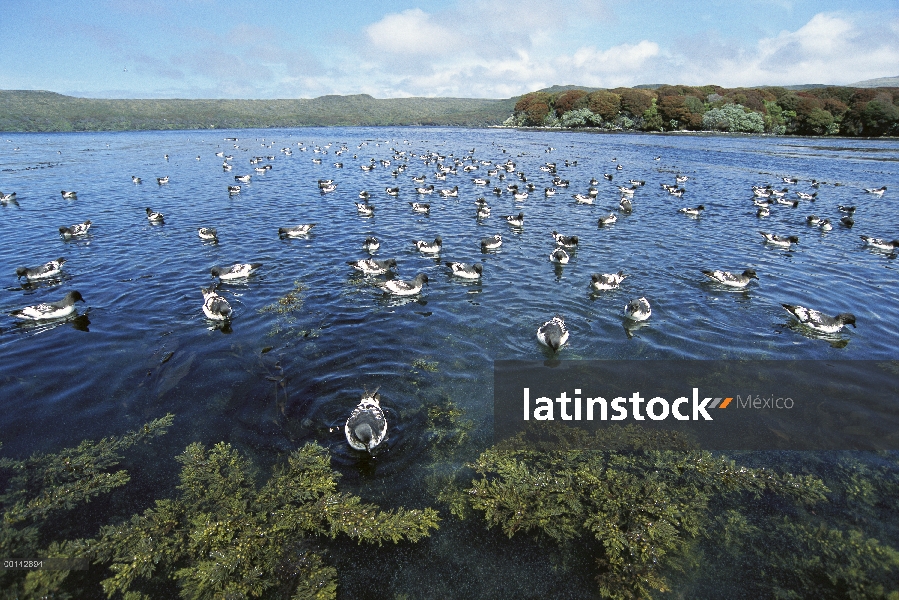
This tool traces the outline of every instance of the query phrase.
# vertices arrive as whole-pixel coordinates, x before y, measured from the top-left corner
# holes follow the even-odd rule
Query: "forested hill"
[[[899,87],[858,87],[814,86],[742,88],[731,89],[714,86],[651,85],[609,90],[572,86],[556,86],[510,99],[422,98],[376,99],[368,95],[327,96],[311,99],[239,100],[158,99],[154,100],[86,99],[39,91],[0,91],[0,131],[21,132],[262,128],[274,127],[424,125],[478,127],[493,125],[569,128],[591,127],[607,130],[663,131],[686,130],[808,135],[899,136]]]
[[[197,100],[162,99],[156,100],[88,99],[40,91],[0,91],[0,131],[23,132],[249,128],[324,126],[439,125],[476,127],[501,124],[513,110],[516,99],[416,98],[376,99],[368,95],[328,96],[310,99],[258,100]]]
[[[588,127],[608,130],[669,131],[681,130],[810,135],[879,136],[899,136],[899,87],[865,87],[813,86],[742,88],[730,89],[714,86],[653,85],[607,90],[558,86],[526,94],[517,100],[512,116],[503,123],[508,126],[528,126],[574,128]]]

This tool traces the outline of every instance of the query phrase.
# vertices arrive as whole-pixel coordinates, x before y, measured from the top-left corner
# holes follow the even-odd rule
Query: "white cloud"
[[[593,46],[579,48],[571,57],[563,56],[558,59],[560,67],[572,69],[583,70],[592,75],[606,73],[617,73],[623,71],[631,71],[642,68],[648,60],[659,55],[660,51],[657,43],[643,40],[636,44],[624,44],[604,50],[599,50]]]
[[[430,15],[418,8],[388,15],[379,21],[370,25],[366,29],[367,37],[374,47],[391,53],[412,54],[444,54],[455,46],[457,39],[450,29],[433,22]]]

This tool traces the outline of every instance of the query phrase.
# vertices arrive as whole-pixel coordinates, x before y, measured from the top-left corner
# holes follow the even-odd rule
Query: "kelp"
[[[566,428],[537,427],[537,435],[545,447],[531,450],[527,445],[525,432],[503,445],[485,451],[470,466],[476,476],[464,493],[470,508],[481,513],[489,528],[497,526],[508,536],[531,532],[559,544],[572,545],[595,552],[598,584],[601,595],[609,598],[648,598],[656,591],[671,590],[664,571],[677,567],[677,557],[683,556],[690,542],[704,532],[710,518],[709,503],[724,496],[759,497],[772,494],[807,506],[823,501],[828,490],[818,477],[776,473],[768,469],[740,467],[727,458],[696,449],[668,450],[672,440],[631,426],[598,433],[593,445],[585,446],[583,440],[570,437],[585,435]],[[583,448],[604,448],[603,441],[613,440],[612,449],[592,450]],[[628,447],[626,440],[630,437],[635,441]]]
[[[0,458],[0,471],[5,477],[5,485],[0,496],[0,507],[3,517],[0,527],[0,558],[70,558],[78,556],[78,544],[59,540],[43,541],[59,534],[49,530],[48,521],[51,517],[60,517],[100,496],[123,486],[131,479],[126,470],[115,470],[123,458],[120,453],[137,444],[165,434],[173,421],[174,415],[168,414],[122,436],[104,438],[98,441],[86,440],[73,448],[67,448],[55,453],[37,453],[24,460]],[[7,571],[0,574],[0,586],[3,598],[68,598],[69,594],[59,591],[59,585],[71,571]]]
[[[287,462],[259,489],[253,480],[250,463],[229,445],[221,442],[208,451],[199,444],[192,444],[177,458],[182,465],[178,499],[157,500],[156,506],[122,524],[103,528],[99,539],[86,543],[86,551],[97,564],[109,564],[113,575],[101,582],[107,595],[153,592],[175,582],[182,598],[255,598],[290,589],[294,598],[334,598],[336,594],[336,571],[325,563],[318,551],[321,539],[345,535],[365,543],[418,541],[438,527],[439,517],[434,509],[385,511],[354,496],[337,491],[337,473],[331,470],[328,451],[311,443],[292,453]]]

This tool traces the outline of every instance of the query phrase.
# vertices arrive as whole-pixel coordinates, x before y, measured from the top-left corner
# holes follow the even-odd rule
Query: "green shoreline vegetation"
[[[415,544],[443,525],[497,527],[507,536],[530,535],[558,569],[592,572],[598,597],[620,599],[664,597],[673,590],[690,597],[863,598],[899,599],[899,551],[889,544],[899,542],[899,457],[894,453],[791,453],[774,468],[739,465],[733,457],[704,452],[680,434],[617,426],[595,434],[544,424],[485,450],[467,434],[473,425],[450,399],[428,405],[429,454],[434,474],[422,482],[435,508],[383,510],[339,489],[327,449],[310,442],[283,458],[266,481],[241,451],[222,441],[208,449],[194,442],[175,458],[182,465],[175,497],[155,500],[138,515],[111,517],[85,511],[83,506],[100,496],[127,493],[128,473],[118,467],[126,451],[166,433],[175,419],[171,413],[129,433],[22,460],[0,459],[0,553],[5,558],[82,558],[92,562],[89,571],[0,571],[0,599],[105,597],[141,600],[157,597],[206,598],[337,598],[339,576],[328,560],[330,539],[348,538],[361,544]],[[97,521],[94,539],[70,535],[75,509]],[[752,462],[752,453],[737,456]]]
[[[702,86],[661,85],[607,90],[569,86],[551,88],[508,99],[427,98],[376,99],[368,95],[326,96],[310,99],[240,100],[161,99],[157,100],[93,99],[72,97],[46,91],[0,91],[0,132],[42,132],[225,129],[322,126],[418,126],[592,128],[610,131],[695,131],[814,136],[830,135],[874,137],[899,135],[899,87],[862,88],[827,86],[792,89],[781,87],[738,88],[730,89],[714,85]]]

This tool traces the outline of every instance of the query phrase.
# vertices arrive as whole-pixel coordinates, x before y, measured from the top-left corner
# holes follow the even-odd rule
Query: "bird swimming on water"
[[[39,279],[43,279],[58,276],[61,272],[62,265],[67,261],[61,257],[57,259],[32,268],[22,267],[16,269],[17,278],[25,277],[28,281]]]
[[[570,335],[563,318],[556,316],[551,319],[540,326],[536,333],[538,341],[542,344],[550,348],[554,351],[558,351],[569,339]]]
[[[796,305],[782,304],[783,308],[793,315],[800,324],[820,333],[838,333],[847,323],[856,328],[856,319],[854,315],[850,313],[842,313],[835,316],[831,317],[819,311]]]
[[[13,317],[25,320],[35,321],[52,320],[67,317],[75,312],[75,301],[85,302],[82,296],[78,291],[69,291],[60,301],[46,303],[30,306],[14,311],[10,313]]]
[[[752,279],[759,279],[754,269],[748,268],[741,274],[734,274],[728,271],[716,270],[704,270],[701,272],[714,282],[730,287],[741,288],[745,288]]]
[[[631,300],[625,307],[624,311],[627,318],[634,321],[645,321],[649,319],[652,313],[650,304],[644,296],[640,298]]]
[[[202,308],[205,315],[211,320],[225,322],[231,319],[233,312],[231,306],[225,298],[217,294],[215,285],[209,288],[202,288],[201,291],[204,298],[204,302]]]
[[[240,263],[225,267],[213,266],[210,271],[213,277],[217,277],[221,280],[228,280],[246,278],[255,273],[262,265],[262,263]]]
[[[346,422],[344,430],[348,444],[355,450],[364,451],[369,453],[386,439],[387,431],[387,422],[383,411],[380,406],[380,397],[376,390],[372,392],[364,392],[359,403],[354,409]]]
[[[87,220],[82,223],[73,225],[69,227],[59,227],[59,232],[62,237],[67,240],[73,237],[78,237],[86,235],[92,224],[90,220]]]

